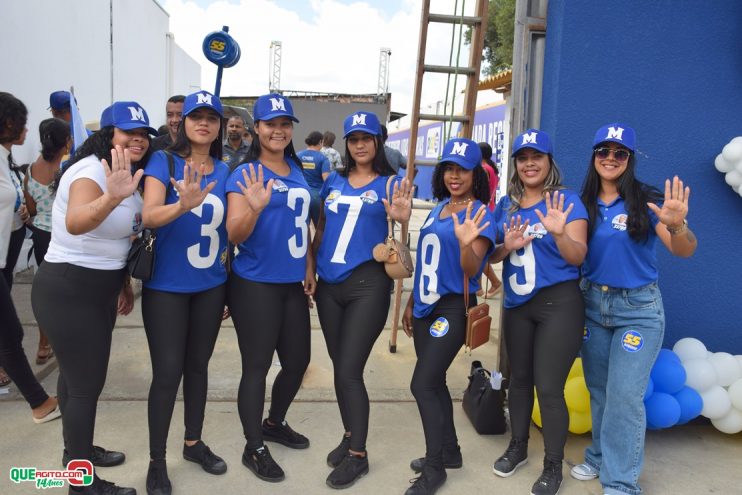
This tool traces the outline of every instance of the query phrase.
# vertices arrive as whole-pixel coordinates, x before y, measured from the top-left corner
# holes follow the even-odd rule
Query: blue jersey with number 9
[[[206,290],[225,283],[227,276],[226,268],[227,238],[225,223],[226,203],[225,185],[229,174],[229,167],[220,160],[214,160],[214,169],[211,174],[202,178],[202,187],[216,180],[215,186],[201,204],[167,224],[158,228],[156,232],[155,253],[156,260],[152,279],[144,283],[144,287],[171,292],[196,292]],[[152,155],[145,169],[145,176],[154,177],[166,186],[165,204],[177,203],[179,199],[176,189],[171,186],[167,156],[162,150]],[[185,160],[174,153],[174,177],[176,181],[183,181]]]
[[[274,178],[272,193],[269,203],[261,213],[250,236],[238,246],[238,253],[232,264],[232,270],[242,278],[253,281],[267,283],[288,283],[304,281],[306,274],[306,258],[308,246],[308,232],[310,193],[300,165],[287,158],[290,170],[287,176],[279,176],[263,165],[264,184]],[[227,193],[243,194],[236,182],[244,183],[242,170],[249,172],[249,164],[241,164],[229,177],[226,188]],[[259,162],[253,163],[256,175]]]

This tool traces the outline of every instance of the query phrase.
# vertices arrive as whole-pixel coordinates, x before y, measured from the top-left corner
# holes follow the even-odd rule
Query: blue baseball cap
[[[287,117],[293,121],[298,123],[299,121],[294,115],[292,104],[288,98],[282,95],[275,93],[260,96],[255,102],[253,109],[253,120],[258,121],[271,120],[278,117]]]
[[[61,90],[63,91],[56,91],[50,94],[49,100],[51,105],[47,108],[49,109],[62,110],[70,108],[70,99],[71,95],[70,92]]]
[[[445,144],[439,164],[446,162],[452,162],[467,170],[472,170],[478,166],[481,166],[482,156],[481,150],[478,143],[470,139],[464,138],[452,138]]]
[[[130,130],[142,128],[146,129],[148,133],[155,136],[158,134],[156,130],[150,126],[147,112],[137,102],[131,101],[118,101],[106,108],[101,114],[100,123],[100,128],[111,126],[124,130]]]
[[[347,138],[349,134],[358,131],[377,136],[381,135],[381,125],[377,116],[371,112],[360,111],[346,117],[344,121],[344,138]]]
[[[223,107],[219,97],[207,91],[199,91],[191,94],[185,97],[183,108],[183,117],[187,116],[191,112],[198,108],[208,108],[213,110],[223,118]]]
[[[621,123],[612,123],[603,126],[596,132],[594,140],[593,147],[596,147],[600,144],[606,142],[614,142],[622,145],[631,151],[635,151],[636,139],[636,135],[634,129]]]
[[[553,154],[553,149],[550,137],[546,132],[536,129],[529,129],[519,135],[514,139],[513,143],[511,156],[515,156],[521,149],[527,148],[531,148],[543,153],[549,154]]]

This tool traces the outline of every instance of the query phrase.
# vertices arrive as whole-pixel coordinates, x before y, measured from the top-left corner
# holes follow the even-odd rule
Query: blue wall
[[[665,346],[670,347],[679,339],[690,335],[703,341],[709,350],[742,354],[742,198],[725,183],[723,175],[714,168],[714,158],[731,138],[742,135],[742,2],[735,0],[658,0],[654,1],[550,0],[548,9],[546,57],[541,127],[555,139],[555,156],[565,173],[567,184],[579,188],[588,165],[594,132],[605,123],[621,121],[637,129],[638,175],[642,181],[661,187],[667,177],[677,174],[692,188],[688,219],[700,242],[694,258],[684,259],[673,257],[659,244],[660,279],[667,319]]]

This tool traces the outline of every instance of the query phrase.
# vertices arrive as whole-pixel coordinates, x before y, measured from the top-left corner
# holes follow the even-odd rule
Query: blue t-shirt
[[[599,215],[596,219],[596,227],[589,241],[587,255],[582,268],[583,276],[592,282],[613,287],[631,289],[640,287],[657,281],[658,276],[656,252],[657,235],[655,229],[659,220],[653,211],[648,209],[651,226],[648,230],[648,236],[645,241],[637,242],[630,238],[627,229],[627,214],[624,200],[620,197],[607,205],[598,199]]]
[[[306,257],[308,246],[308,230],[310,194],[306,181],[299,165],[286,157],[291,172],[286,176],[277,175],[267,167],[263,165],[264,183],[274,178],[272,194],[269,203],[261,213],[250,236],[238,246],[238,253],[232,263],[232,270],[242,278],[253,281],[267,283],[292,283],[306,280]],[[242,164],[235,169],[228,179],[226,189],[227,193],[243,194],[236,182],[243,183],[242,169],[249,171],[248,164]],[[258,161],[254,165],[257,174]]]
[[[304,176],[309,187],[317,191],[321,189],[324,182],[321,174],[329,174],[331,170],[330,162],[324,154],[319,151],[308,149],[296,153],[301,161]]]
[[[540,289],[570,280],[579,279],[579,268],[568,263],[563,259],[551,234],[546,231],[535,212],[538,209],[545,217],[547,210],[544,200],[528,208],[520,208],[514,214],[508,213],[511,204],[509,196],[505,196],[499,202],[494,213],[499,243],[504,240],[503,223],[510,224],[510,217],[520,215],[523,222],[531,220],[525,235],[533,237],[533,241],[522,249],[513,251],[503,261],[503,280],[505,292],[504,307],[509,308],[520,306],[532,298]],[[575,204],[567,219],[568,223],[578,220],[587,220],[588,216],[585,208],[577,194],[568,190],[558,191],[565,195],[564,205],[565,211],[570,204]]]
[[[333,172],[326,180],[320,192],[320,197],[324,202],[325,225],[317,257],[317,271],[320,278],[328,283],[339,283],[346,279],[356,267],[372,259],[372,253],[374,246],[385,241],[388,231],[386,212],[382,201],[386,196],[386,186],[389,176],[379,176],[363,187],[357,188],[352,187],[347,178]],[[394,176],[390,189],[390,194],[395,184],[403,179],[398,176]]]
[[[418,244],[413,295],[414,299],[413,314],[415,318],[422,318],[431,313],[442,296],[449,294],[463,294],[463,272],[460,261],[461,254],[458,241],[455,235],[452,216],[441,220],[440,215],[443,208],[450,200],[446,199],[437,206],[429,215],[421,228]],[[494,249],[496,240],[496,231],[492,213],[487,209],[482,224],[489,220],[490,224],[479,236],[490,240],[490,246],[477,273],[469,279],[468,288],[469,293],[475,292],[480,288],[479,280],[488,258]],[[456,213],[460,222],[465,221],[466,209]],[[475,213],[483,203],[475,200],[473,207]]]
[[[144,287],[171,292],[196,292],[210,289],[226,282],[227,239],[226,226],[226,198],[225,187],[229,173],[229,166],[218,160],[214,160],[214,172],[202,178],[202,187],[216,180],[216,185],[201,204],[167,224],[160,227],[156,231],[155,254],[156,259],[152,279],[144,283]],[[170,185],[170,177],[167,156],[163,151],[158,151],[151,156],[145,169],[145,176],[152,176],[164,184],[166,188],[165,204],[177,203],[179,198],[176,190]],[[174,177],[177,182],[183,180],[185,160],[174,153]]]

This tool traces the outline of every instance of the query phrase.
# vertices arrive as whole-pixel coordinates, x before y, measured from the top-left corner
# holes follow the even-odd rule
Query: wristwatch
[[[687,219],[683,219],[683,221],[681,225],[677,227],[673,227],[667,226],[667,228],[668,232],[672,235],[677,235],[685,232],[688,228],[688,223]]]

